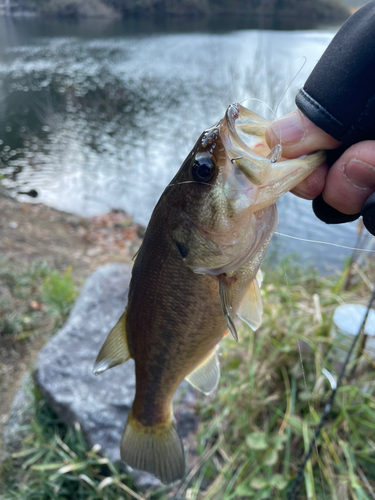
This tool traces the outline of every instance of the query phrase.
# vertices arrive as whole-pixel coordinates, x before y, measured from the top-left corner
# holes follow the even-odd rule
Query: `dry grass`
[[[284,263],[281,267],[267,272],[262,293],[265,307],[263,325],[256,333],[243,329],[238,345],[232,339],[223,343],[223,375],[218,397],[211,399],[209,405],[201,409],[205,417],[200,433],[201,455],[210,448],[215,450],[186,488],[190,489],[190,499],[279,499],[286,498],[302,457],[307,450],[331,391],[330,383],[321,371],[325,368],[335,375],[338,360],[329,355],[333,344],[329,334],[334,308],[344,303],[368,303],[369,289],[363,278],[374,282],[374,268],[368,264],[365,274],[352,276],[350,290],[344,290],[348,269],[340,276],[328,279]],[[305,470],[303,487],[297,499],[375,499],[375,405],[373,373],[375,362],[367,357],[365,367],[358,368],[363,358],[352,361],[343,385],[339,390],[335,402],[312,457]],[[204,487],[202,492],[193,486],[198,481]]]

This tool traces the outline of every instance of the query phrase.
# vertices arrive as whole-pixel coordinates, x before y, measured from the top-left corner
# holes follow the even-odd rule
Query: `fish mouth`
[[[221,130],[222,138],[226,148],[227,153],[232,165],[238,167],[241,172],[254,186],[261,187],[269,181],[270,164],[278,161],[281,156],[281,147],[278,148],[278,155],[274,158],[270,158],[268,155],[274,151],[269,149],[265,140],[265,131],[270,122],[237,103],[229,105],[224,118]]]
[[[282,147],[280,143],[270,150],[265,139],[265,131],[270,122],[237,103],[228,106],[222,125],[221,134],[230,160],[253,185],[261,191],[266,191],[269,203],[263,200],[262,205],[263,207],[275,202],[283,194],[293,188],[306,177],[325,160],[325,154],[321,151],[295,159],[282,159]]]
[[[265,139],[265,131],[270,122],[244,107],[237,103],[232,103],[227,109],[224,119],[228,127],[233,147],[240,153],[250,156],[251,158],[265,160],[271,150],[267,145]]]

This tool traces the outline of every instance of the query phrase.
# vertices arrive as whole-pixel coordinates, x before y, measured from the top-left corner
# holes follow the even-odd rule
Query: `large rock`
[[[35,380],[59,417],[68,425],[79,422],[89,445],[99,444],[102,448],[102,452],[114,461],[120,458],[119,449],[122,433],[135,393],[134,363],[131,361],[111,369],[97,377],[93,375],[93,365],[98,352],[108,333],[125,309],[131,272],[130,267],[118,264],[110,264],[96,270],[88,279],[65,325],[40,352],[35,373]],[[182,384],[176,394],[178,405],[176,413],[181,437],[186,438],[190,432],[196,430],[197,420],[193,410],[195,395],[195,391],[186,384]],[[150,485],[151,478],[147,473],[136,474],[138,484]]]
[[[22,445],[22,441],[29,433],[29,424],[35,416],[35,399],[32,391],[33,387],[33,382],[29,373],[26,373],[22,380],[21,385],[13,401],[11,406],[9,419],[4,429],[3,440],[4,438],[4,448],[0,450],[0,463],[8,458],[12,453],[17,452]]]

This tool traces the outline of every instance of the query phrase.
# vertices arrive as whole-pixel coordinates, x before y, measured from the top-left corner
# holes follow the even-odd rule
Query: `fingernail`
[[[353,186],[358,189],[371,191],[374,189],[375,179],[375,167],[367,163],[357,159],[352,158],[347,164],[342,165],[342,170],[348,182]]]
[[[305,135],[305,131],[302,125],[301,119],[298,111],[294,111],[294,112],[282,118],[271,123],[271,128],[274,134],[282,145],[290,145],[295,144],[301,141]]]

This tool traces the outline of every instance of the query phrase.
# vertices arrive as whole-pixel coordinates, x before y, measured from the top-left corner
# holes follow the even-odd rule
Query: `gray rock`
[[[22,443],[22,439],[30,433],[28,426],[35,414],[35,401],[33,392],[33,383],[30,375],[28,372],[22,380],[21,385],[12,403],[10,411],[10,415],[4,430],[4,449],[0,451],[0,462],[6,459],[11,454],[19,450]]]
[[[125,308],[131,272],[131,267],[119,264],[110,264],[96,270],[88,279],[65,325],[40,352],[34,379],[54,410],[65,423],[69,425],[79,422],[89,445],[99,444],[104,454],[114,461],[120,460],[119,447],[123,430],[135,393],[134,362],[130,361],[114,368],[98,376],[93,376],[93,365],[100,348],[110,330],[115,324]],[[193,412],[196,392],[186,384],[182,384],[176,394],[179,404],[176,412],[181,437],[186,438],[190,432],[196,430],[197,418]],[[146,487],[155,483],[150,475],[145,473],[137,473],[134,477],[138,484]]]

